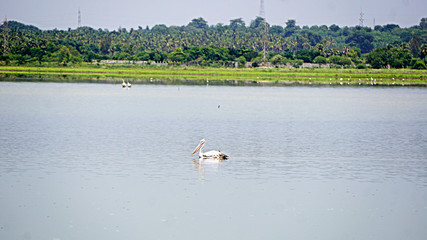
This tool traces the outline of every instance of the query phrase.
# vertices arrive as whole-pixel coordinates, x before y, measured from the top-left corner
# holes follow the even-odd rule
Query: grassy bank
[[[263,69],[257,68],[244,69],[222,68],[184,67],[170,66],[158,67],[127,65],[118,66],[106,65],[85,64],[85,65],[65,67],[50,67],[43,66],[39,67],[23,66],[0,66],[0,78],[5,79],[20,79],[24,78],[49,79],[61,79],[70,81],[75,80],[87,80],[105,82],[115,82],[122,79],[127,79],[136,83],[149,81],[154,82],[159,81],[163,82],[192,81],[199,83],[203,83],[207,81],[220,83],[261,84],[326,84],[363,85],[375,83],[378,85],[406,85],[427,86],[427,71],[423,70],[395,69],[371,69],[367,70],[351,69],[296,69],[274,68]]]

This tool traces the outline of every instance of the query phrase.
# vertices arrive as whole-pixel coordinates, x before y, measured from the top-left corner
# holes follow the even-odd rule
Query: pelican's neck
[[[199,158],[202,158],[203,157],[203,153],[204,143],[203,143],[200,148],[199,151]]]

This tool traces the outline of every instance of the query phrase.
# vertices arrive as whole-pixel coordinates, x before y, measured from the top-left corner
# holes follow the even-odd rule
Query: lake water
[[[137,85],[123,90],[119,84],[0,82],[0,239],[231,239],[426,239],[427,233],[427,89],[399,87],[249,87]],[[203,137],[207,140],[205,150],[219,149],[230,156],[229,160],[219,163],[192,163],[199,158],[191,153]]]

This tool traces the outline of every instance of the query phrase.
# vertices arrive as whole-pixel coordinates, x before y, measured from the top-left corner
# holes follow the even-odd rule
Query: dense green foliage
[[[211,26],[202,18],[193,19],[187,26],[173,26],[157,25],[151,28],[126,29],[122,28],[113,31],[83,27],[73,30],[41,30],[34,26],[25,25],[14,21],[8,22],[8,28],[1,27],[0,45],[4,48],[0,61],[4,64],[14,63],[19,64],[30,63],[55,62],[61,65],[107,59],[122,60],[164,62],[184,63],[189,65],[216,66],[233,66],[232,62],[238,62],[242,65],[247,62],[253,62],[252,66],[258,66],[264,61],[262,52],[263,48],[264,33],[267,29],[267,60],[275,65],[286,64],[299,67],[303,62],[324,64],[330,63],[338,67],[347,66],[356,66],[364,69],[367,63],[376,68],[401,68],[405,67],[420,68],[425,67],[427,51],[427,19],[423,18],[419,25],[408,28],[402,28],[394,24],[389,24],[372,29],[368,27],[340,27],[334,24],[330,26],[298,26],[295,20],[288,20],[284,27],[276,25],[271,26],[258,16],[247,27],[241,18],[231,20],[229,25],[219,24]]]

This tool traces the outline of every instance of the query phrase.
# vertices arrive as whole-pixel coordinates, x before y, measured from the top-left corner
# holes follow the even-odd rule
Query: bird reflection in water
[[[213,159],[199,158],[199,160],[193,159],[194,167],[198,170],[199,178],[202,180],[206,179],[205,178],[205,170],[211,170],[214,172],[218,172],[222,163],[223,162],[226,160],[222,159]]]

